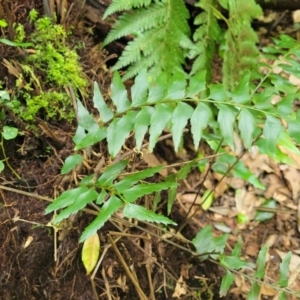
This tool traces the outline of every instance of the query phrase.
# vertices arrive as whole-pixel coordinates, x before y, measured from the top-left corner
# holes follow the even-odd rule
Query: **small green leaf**
[[[248,222],[249,222],[249,218],[248,215],[242,213],[238,213],[237,218],[238,225],[239,224],[244,224]]]
[[[178,102],[178,104],[174,111],[173,115],[172,116],[172,130],[173,140],[175,152],[177,152],[180,144],[183,131],[187,123],[193,112],[193,108],[189,105],[183,102]]]
[[[177,188],[175,187],[172,188],[168,190],[168,195],[167,210],[167,214],[170,215],[174,203],[177,195]]]
[[[133,85],[131,89],[132,107],[136,107],[140,106],[146,102],[147,100],[148,83],[147,76],[147,71],[148,70],[144,69],[143,70],[139,72],[135,79],[134,85]]]
[[[85,107],[84,107],[79,99],[77,99],[78,114],[79,122],[78,126],[79,125],[83,128],[91,132],[91,131],[96,132],[99,127],[99,126],[95,120],[89,113]]]
[[[159,192],[159,191],[174,187],[177,184],[174,182],[160,182],[162,183],[146,184],[140,184],[133,187],[123,192],[123,194],[127,202],[131,203],[140,197],[155,192]]]
[[[105,199],[108,194],[107,193],[104,189],[102,189],[96,200],[96,203],[99,205],[103,203]]]
[[[257,272],[256,270],[255,277],[256,277],[260,279],[263,279],[265,274],[266,261],[266,257],[268,249],[268,245],[264,245],[262,249],[259,252],[258,257],[256,262],[257,268]]]
[[[75,144],[76,145],[82,141],[86,136],[87,134],[86,135],[86,131],[83,127],[82,128],[79,124],[76,130],[76,132],[72,139]],[[79,149],[74,149],[77,150]]]
[[[118,154],[124,143],[126,139],[132,130],[134,125],[134,121],[137,113],[136,111],[130,111],[120,119],[114,119],[111,123],[107,129],[107,140],[109,152],[112,157],[114,157]]]
[[[6,20],[4,19],[0,19],[0,27],[4,28],[8,26],[8,24]]]
[[[115,72],[114,75],[111,86],[111,98],[117,108],[117,113],[121,113],[125,111],[130,108],[130,103],[128,99],[128,94],[126,89],[118,72]]]
[[[92,236],[85,240],[83,246],[81,254],[81,259],[86,270],[86,275],[89,275],[95,267],[98,261],[98,260],[100,253],[100,240],[98,235],[96,232],[96,234]]]
[[[154,175],[156,173],[160,171],[163,167],[164,166],[155,166],[157,167],[148,168],[135,174],[131,174],[125,177],[125,178],[114,185],[114,188],[120,193],[130,188],[136,183],[141,180]]]
[[[289,251],[286,256],[285,256],[280,264],[280,273],[279,271],[280,277],[277,283],[280,287],[286,287],[288,286],[289,272],[290,274],[289,267],[290,261],[292,257],[292,253],[293,252]]]
[[[264,127],[263,133],[267,143],[267,147],[271,152],[275,152],[275,151],[277,140],[282,130],[282,126],[280,120],[270,115],[267,115],[266,120]]]
[[[240,239],[239,237],[238,241],[235,246],[233,250],[232,251],[232,256],[237,257],[241,257],[242,240],[241,237]]]
[[[286,293],[284,292],[280,292],[278,298],[278,300],[288,300],[289,299]]]
[[[180,169],[176,175],[177,181],[185,179],[193,166],[195,166],[195,160],[193,160],[191,161],[182,168]]]
[[[192,241],[196,249],[196,252],[201,255],[201,254],[218,253],[222,253],[224,250],[229,235],[227,234],[222,235],[219,237],[214,237],[212,233],[212,225],[208,225],[201,229],[196,236]]]
[[[79,187],[77,188],[65,191],[49,205],[48,206],[45,211],[45,214],[52,212],[52,211],[60,209],[72,204],[79,196],[87,192],[88,188],[86,187]]]
[[[240,112],[239,119],[239,124],[238,124],[241,135],[246,147],[249,148],[250,148],[252,143],[253,135],[256,125],[256,121],[254,117],[250,111],[246,109],[242,109]]]
[[[1,38],[0,41],[0,43],[7,44],[5,45],[17,47],[27,48],[33,46],[33,43],[24,43],[14,42],[4,38]]]
[[[229,256],[221,254],[220,257],[219,255],[221,265],[225,267],[226,268],[238,269],[245,268],[254,268],[255,266],[254,264],[243,260],[238,257],[234,256]]]
[[[220,130],[224,139],[224,143],[230,146],[231,149],[234,150],[233,133],[233,126],[235,121],[236,113],[234,109],[226,105],[219,105],[220,108],[218,116],[218,122],[220,125]]]
[[[159,101],[165,99],[167,91],[167,74],[164,72],[163,72],[154,80],[151,83],[149,88],[148,103],[154,103]]]
[[[151,124],[149,132],[150,136],[149,147],[149,151],[152,152],[155,145],[159,136],[165,128],[170,119],[171,119],[173,111],[173,108],[165,104],[158,104],[151,118]]]
[[[176,72],[172,77],[169,82],[167,96],[165,97],[169,100],[179,100],[184,98],[185,96],[186,79],[184,74],[182,73]]]
[[[143,107],[138,113],[135,120],[134,125],[134,129],[136,142],[136,146],[137,150],[140,150],[144,137],[148,130],[148,127],[150,124],[151,115],[154,113],[154,109],[151,107]]]
[[[0,99],[6,100],[10,100],[10,98],[9,93],[5,90],[0,90]]]
[[[80,238],[80,242],[84,241],[88,238],[96,234],[97,230],[101,228],[104,224],[111,216],[113,214],[120,208],[123,206],[123,202],[118,198],[116,196],[112,195],[104,204],[101,208],[100,212],[99,212],[97,217],[86,227],[82,234]]]
[[[191,118],[191,131],[193,135],[193,137],[195,149],[197,149],[199,145],[202,135],[203,130],[207,127],[209,121],[212,117],[212,112],[208,105],[204,103],[200,102],[195,109]]]
[[[2,135],[5,140],[10,140],[16,138],[16,137],[18,134],[18,129],[14,127],[8,126],[3,126],[3,130]]]
[[[78,154],[76,154],[69,156],[65,161],[65,162],[61,170],[61,174],[65,174],[69,172],[71,170],[77,165],[83,161],[83,157],[82,156]]]
[[[125,217],[130,218],[134,218],[138,220],[150,222],[154,222],[162,224],[169,225],[167,224],[178,225],[177,224],[168,218],[162,215],[160,215],[148,210],[145,208],[139,205],[128,203],[123,210],[123,213]]]
[[[206,190],[202,197],[202,199],[201,206],[204,211],[208,210],[211,206],[213,202],[214,198],[214,193],[210,190]]]
[[[257,282],[252,282],[252,286],[251,289],[248,294],[247,299],[248,300],[255,300],[259,299],[260,291],[261,287],[260,286]]]
[[[104,100],[97,82],[94,82],[94,90],[93,101],[94,105],[97,109],[103,122],[107,122],[112,119],[114,115],[112,111],[107,105]]]
[[[94,189],[90,189],[79,195],[76,199],[74,199],[73,203],[69,204],[67,208],[63,209],[55,218],[53,222],[55,224],[56,224],[67,218],[72,214],[74,214],[78,212],[83,209],[86,205],[96,199],[98,195],[96,191]]]
[[[90,146],[92,146],[106,138],[107,136],[106,128],[102,128],[100,127],[95,131],[90,132],[87,134],[76,143],[75,150],[77,150],[89,147]]]
[[[258,179],[245,165],[242,161],[239,161],[234,167],[234,176],[242,179],[250,183],[257,188],[264,190],[265,188],[264,186]]]
[[[225,102],[229,100],[228,99],[227,93],[223,84],[212,84],[210,87],[210,93],[209,98],[214,100],[219,101]]]
[[[250,98],[249,86],[250,74],[248,73],[247,72],[241,80],[240,80],[238,85],[234,91],[232,96],[233,102],[245,104],[245,103],[249,102]]]
[[[5,166],[3,162],[4,161],[0,161],[0,172],[2,172],[4,170]]]
[[[198,72],[196,75],[191,77],[189,81],[189,84],[188,93],[186,97],[193,97],[199,94],[199,92],[204,91],[206,88],[206,70],[205,70]]]
[[[255,218],[256,221],[264,221],[272,219],[274,217],[275,213],[271,212],[263,211],[258,210],[256,213]],[[269,208],[273,209],[276,209],[277,205],[277,202],[275,200],[271,199],[267,200],[260,206],[263,207]]]
[[[234,281],[235,278],[233,274],[228,270],[226,270],[226,275],[222,278],[220,290],[220,297],[225,297],[229,289]]]
[[[293,103],[295,99],[295,95],[293,93],[292,95],[288,95],[282,98],[280,102],[277,105],[278,113],[283,117],[287,117],[292,114],[293,114],[294,110],[293,109]]]
[[[108,167],[97,181],[97,185],[100,186],[112,185],[113,180],[115,180],[120,173],[124,170],[128,163],[128,161],[126,160],[122,160],[124,161],[121,161]]]

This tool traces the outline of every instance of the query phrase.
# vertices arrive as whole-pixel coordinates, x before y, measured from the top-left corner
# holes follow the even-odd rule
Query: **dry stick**
[[[101,273],[104,280],[105,288],[106,288],[106,292],[108,300],[112,300],[112,298],[110,290],[110,286],[106,276],[104,267],[103,266]]]
[[[130,279],[135,287],[137,292],[138,293],[141,300],[146,300],[148,299],[140,287],[138,283],[129,269],[120,252],[119,251],[110,235],[108,233],[108,238],[112,246],[112,247],[116,254],[123,267],[124,268],[127,275]]]

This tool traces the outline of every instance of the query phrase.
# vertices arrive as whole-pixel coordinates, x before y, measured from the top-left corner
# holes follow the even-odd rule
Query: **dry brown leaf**
[[[190,265],[188,264],[181,264],[181,269],[180,273],[182,277],[183,275],[183,278],[188,279],[189,277],[189,273]]]
[[[187,291],[187,287],[186,283],[183,279],[183,278],[182,274],[177,281],[176,284],[174,292],[172,295],[173,298],[179,298],[183,295],[186,295]]]
[[[269,248],[273,247],[278,238],[278,235],[276,234],[272,234],[270,235],[269,235],[265,242],[265,243]]]
[[[160,165],[165,165],[165,163],[162,163],[153,153],[149,153],[147,150],[143,149],[142,151],[143,155],[143,159],[149,166],[150,167],[154,167]],[[163,169],[159,171],[159,174],[164,177],[166,177],[168,176],[168,172],[167,169]]]
[[[292,14],[293,22],[296,23],[300,23],[300,10],[296,10],[295,11],[294,10]]]
[[[295,201],[297,199],[299,194],[300,194],[300,181],[298,180],[300,176],[300,171],[299,171],[292,167],[287,165],[283,165],[279,167],[282,171],[284,175],[284,178],[289,182],[292,192],[292,196]]]
[[[182,202],[183,203],[187,203],[191,204],[193,203],[199,205],[202,203],[202,200],[200,196],[194,193],[187,193],[189,194],[184,194],[179,196],[179,197]],[[196,201],[195,199],[196,197]]]

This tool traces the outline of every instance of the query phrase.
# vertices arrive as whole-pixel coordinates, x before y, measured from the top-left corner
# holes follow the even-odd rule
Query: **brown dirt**
[[[198,299],[191,293],[197,291],[202,293],[202,299],[219,299],[220,281],[224,271],[210,262],[201,262],[186,251],[160,239],[163,233],[159,227],[143,223],[131,224],[119,218],[114,219],[107,223],[99,232],[102,248],[103,260],[94,280],[94,291],[90,276],[86,275],[81,259],[82,244],[77,243],[84,228],[93,218],[87,211],[79,214],[63,224],[63,228],[58,233],[50,223],[53,215],[44,215],[44,211],[50,200],[63,191],[75,185],[72,177],[59,175],[62,162],[74,150],[71,139],[76,126],[59,121],[47,123],[39,132],[34,134],[27,130],[22,122],[17,121],[9,115],[7,124],[17,126],[23,131],[24,135],[11,142],[5,144],[6,153],[12,166],[22,179],[17,179],[7,167],[0,175],[1,184],[0,195],[0,299],[6,300],[19,299],[33,300],[37,299],[62,300],[66,299],[83,300],[95,300],[95,291],[100,299],[140,299],[116,252],[111,248],[108,233],[116,244],[127,266],[131,267],[142,290],[150,298],[152,285],[157,300],[172,299],[176,283],[180,275],[184,276],[190,293],[179,299]],[[276,241],[273,245],[273,259],[269,267],[271,276],[275,274],[280,261],[276,249],[283,251],[299,249],[300,237],[298,232],[295,214],[290,214],[288,219],[284,213],[265,223],[250,222],[245,228],[239,227],[233,214],[223,216],[215,213],[199,211],[183,228],[181,234],[191,241],[200,228],[208,224],[223,222],[232,229],[227,250],[232,249],[239,236],[243,238],[243,257],[255,262],[259,249],[272,235],[276,235]],[[96,80],[105,91],[108,87],[111,77],[104,66],[108,54],[98,50],[96,42],[92,35],[86,34],[84,27],[94,25],[84,21],[83,13],[73,10],[67,23],[73,25],[75,42],[84,42],[86,47],[79,52],[85,72],[91,83]],[[190,204],[181,201],[180,195],[195,194],[203,177],[196,169],[181,186],[179,192],[179,199],[170,217],[180,225],[185,224],[185,218]],[[26,25],[26,33],[29,37],[32,28],[26,21],[29,10],[33,8],[43,12],[42,1],[23,1],[13,0],[4,4],[10,8],[8,17],[9,23],[18,22]],[[196,153],[189,149],[189,140],[185,141],[186,152],[179,156],[172,152],[171,140],[160,142],[155,151],[155,156],[167,163],[179,162],[196,157]],[[216,206],[226,206],[234,210],[234,191],[228,187],[217,197]],[[0,43],[0,59],[16,60],[21,59],[23,54],[15,48]],[[15,78],[9,74],[6,67],[0,62],[0,77],[4,82],[4,89],[14,91]],[[247,292],[246,287],[241,284],[233,289],[226,299],[242,299],[241,295]],[[219,179],[211,172],[201,193],[212,183],[217,184]],[[47,134],[48,129],[64,141],[62,146]],[[191,250],[192,244],[175,240],[176,244]],[[137,160],[135,167],[140,168],[147,164],[142,160]],[[245,182],[243,188],[250,194],[251,188]],[[9,27],[7,38],[14,38]],[[105,154],[105,143],[98,148]],[[166,199],[160,207],[165,210]],[[80,175],[85,175],[88,171],[84,170]],[[278,176],[280,180],[286,181],[283,177]],[[267,174],[261,173],[261,179]],[[120,237],[118,233],[127,234]],[[89,100],[85,99],[90,107]],[[45,151],[50,147],[50,152]]]

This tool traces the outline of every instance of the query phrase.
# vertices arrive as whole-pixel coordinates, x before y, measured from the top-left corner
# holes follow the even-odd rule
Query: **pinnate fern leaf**
[[[173,70],[182,69],[181,65],[184,64],[187,51],[183,49],[182,45],[190,45],[189,41],[190,29],[187,21],[189,17],[189,13],[183,0],[163,0],[152,3],[145,7],[149,3],[144,1],[140,1],[140,5],[135,5],[131,2],[126,5],[126,9],[132,9],[131,11],[123,14],[118,20],[105,40],[103,45],[105,45],[125,35],[135,35],[134,39],[128,43],[118,61],[112,69],[117,70],[124,67],[129,66],[128,70],[123,78],[124,80],[134,76],[144,69],[150,69],[157,76],[161,70],[172,72]],[[105,16],[118,9],[123,9],[120,4],[114,4],[121,1],[113,1],[112,5],[116,8],[109,9]],[[137,9],[133,9],[135,7],[141,7]]]
[[[104,15],[103,18],[104,19],[108,16],[116,12],[124,11],[125,10],[129,10],[133,8],[139,8],[144,6],[145,7],[149,6],[151,4],[152,0],[125,0],[127,1],[121,0],[114,0],[110,6],[109,6]]]

